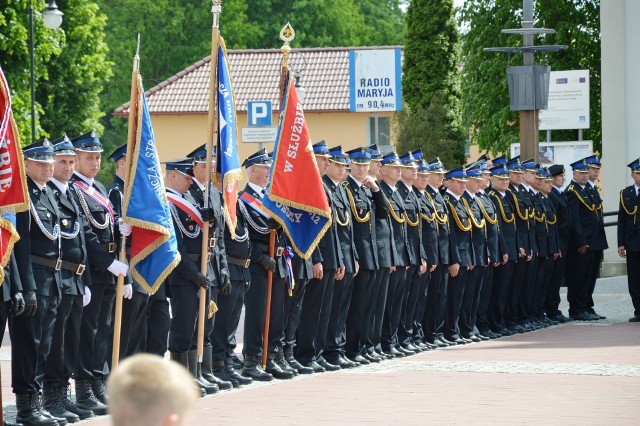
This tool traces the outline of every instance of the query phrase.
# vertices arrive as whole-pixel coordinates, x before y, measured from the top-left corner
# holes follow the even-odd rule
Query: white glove
[[[131,234],[132,230],[133,227],[120,219],[119,220],[119,225],[118,223],[119,230],[121,234],[128,237]]]
[[[89,287],[85,286],[84,287],[85,294],[83,296],[83,307],[87,306],[90,303],[91,299],[91,292]]]
[[[117,261],[119,260],[114,260],[108,268],[107,268],[109,272],[116,276],[121,275],[126,276],[128,269],[129,268],[127,264]]]
[[[124,287],[123,297],[126,299],[132,299],[133,291],[132,284],[125,284]]]

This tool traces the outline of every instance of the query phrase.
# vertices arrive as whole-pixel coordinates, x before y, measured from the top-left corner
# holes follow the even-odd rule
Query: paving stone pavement
[[[632,310],[624,279],[599,280],[594,298],[598,312],[607,316],[607,320],[594,322],[574,322],[501,339],[431,351],[408,357],[337,372],[298,377],[292,380],[253,384],[201,399],[190,425],[239,424],[421,424],[527,425],[532,424],[593,425],[640,425],[640,324],[627,323]],[[0,352],[4,381],[3,392],[8,418],[15,414],[9,382],[6,340]],[[79,423],[100,426],[111,424],[108,415]],[[566,303],[561,307],[566,314]]]

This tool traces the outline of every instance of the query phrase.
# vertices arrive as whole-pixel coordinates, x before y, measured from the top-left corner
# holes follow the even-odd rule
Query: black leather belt
[[[57,271],[63,268],[73,272],[77,275],[82,276],[87,266],[83,264],[78,264],[66,261],[59,259],[55,260],[35,255],[32,255],[32,260],[36,263],[43,266],[49,267]]]
[[[116,251],[116,244],[114,243],[108,243],[106,244],[100,244],[100,246],[107,250],[110,253],[112,253]]]
[[[262,250],[265,254],[269,254],[269,248],[267,245],[256,243],[256,247]],[[284,247],[277,247],[275,251],[275,256],[273,257],[281,257],[284,252]]]
[[[227,257],[227,261],[228,263],[240,266],[244,268],[248,268],[252,260],[248,259],[241,259],[228,256]]]
[[[201,255],[200,253],[196,254],[191,254],[190,252],[189,256],[192,260],[196,261],[200,261],[201,259]],[[211,258],[211,253],[208,253],[207,260],[207,262],[209,262]]]

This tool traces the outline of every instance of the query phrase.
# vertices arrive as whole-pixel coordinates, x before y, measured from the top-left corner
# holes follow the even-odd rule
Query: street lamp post
[[[29,43],[30,63],[30,78],[31,100],[31,124],[32,136],[31,141],[32,143],[36,141],[36,126],[35,103],[35,58],[34,35],[34,14],[33,1],[30,0],[29,5],[29,13],[30,35]],[[60,27],[63,18],[63,14],[57,7],[55,0],[51,0],[42,14],[43,21],[46,26],[51,29],[56,29]]]

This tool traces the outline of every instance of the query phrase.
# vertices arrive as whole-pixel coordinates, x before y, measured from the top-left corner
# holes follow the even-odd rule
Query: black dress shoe
[[[285,357],[287,361],[287,362],[292,368],[296,369],[299,374],[311,374],[314,372],[312,368],[304,366],[297,361],[292,355],[288,354],[285,353]]]
[[[472,335],[468,337],[465,336],[464,338],[473,342],[480,342],[482,339],[475,335]]]
[[[441,347],[446,347],[450,346],[449,343],[446,342],[440,339],[434,339],[434,344],[438,347],[443,348]]]
[[[326,372],[326,369],[315,361],[316,360],[312,360],[312,361],[306,364],[302,364],[313,369],[314,373],[322,373]]]
[[[360,365],[349,360],[345,357],[338,356],[335,361],[330,363],[338,366],[342,369],[345,369],[354,368]]]
[[[268,359],[265,371],[273,376],[274,378],[282,380],[287,380],[293,378],[294,374],[290,371],[284,370],[280,366],[270,354],[270,358]]]
[[[351,358],[348,358],[352,361],[358,363],[362,365],[368,365],[372,363],[361,355],[359,354]]]
[[[260,357],[246,356],[245,358],[244,365],[242,370],[241,375],[252,379],[255,381],[271,381],[274,377],[270,374],[264,371],[260,365]]]
[[[404,357],[407,355],[402,352],[398,351],[395,347],[390,347],[386,352],[385,350],[385,354],[390,355],[393,357],[397,357],[399,358]]]
[[[231,360],[233,367],[234,368],[239,370],[243,369],[244,365],[244,361],[240,360],[238,356],[234,353],[229,359]]]
[[[378,363],[382,360],[376,356],[374,356],[369,353],[365,352],[362,356],[363,357],[372,363]]]
[[[490,337],[485,335],[486,334],[480,334],[476,336],[482,341],[487,341],[491,339]]]
[[[598,313],[594,311],[592,311],[588,312],[594,316],[597,316],[599,320],[600,319],[605,319],[608,317],[598,314]]]
[[[330,363],[323,359],[321,359],[316,362],[327,371],[337,371],[341,369],[342,368],[338,365],[335,365]]]
[[[463,345],[467,343],[467,341],[466,340],[459,337],[452,340],[449,341],[451,341],[457,345]]]
[[[498,333],[496,333],[490,330],[486,330],[488,331],[482,333],[482,335],[487,337],[490,339],[495,339],[501,337],[503,337]]]
[[[396,350],[402,353],[407,356],[410,356],[415,354],[415,352],[406,348],[402,346],[398,346],[397,345]]]
[[[430,345],[426,343],[422,342],[415,342],[414,345],[415,346],[422,351],[428,351],[432,349]]]
[[[579,313],[571,315],[571,318],[575,320],[582,321],[590,321],[595,319],[593,316],[586,312],[583,312]]]
[[[635,322],[640,322],[640,316],[635,316],[631,318],[627,321],[634,323]]]
[[[421,351],[419,348],[412,343],[407,343],[409,344],[402,345],[402,347],[415,353],[417,353]]]
[[[376,349],[376,354],[377,354],[384,359],[393,359],[394,357],[392,354],[388,353],[386,353],[380,349],[378,349],[377,351]]]

